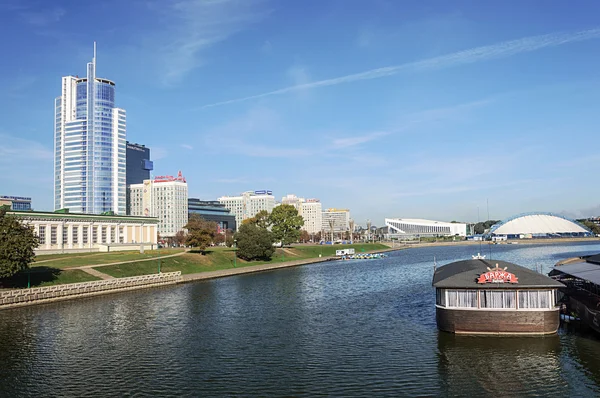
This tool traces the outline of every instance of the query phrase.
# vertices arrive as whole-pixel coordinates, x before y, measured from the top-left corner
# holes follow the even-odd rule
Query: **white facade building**
[[[73,212],[92,214],[111,212],[122,215],[126,214],[126,115],[125,110],[115,107],[115,83],[106,79],[96,77],[96,49],[94,43],[94,55],[91,63],[87,63],[87,77],[66,76],[62,78],[61,95],[55,99],[54,150],[54,210],[66,208]]]
[[[185,179],[180,171],[177,177],[169,176],[163,176],[157,177],[153,180],[146,180],[141,184],[131,184],[130,191],[131,215],[136,216],[156,217],[159,221],[158,227],[158,231],[161,237],[174,237],[188,223],[188,187]]]
[[[325,237],[329,237],[332,231],[331,228],[331,222],[333,222],[333,233],[336,234],[346,232],[350,230],[350,211],[347,209],[342,209],[330,208],[322,211],[322,219],[321,228]]]
[[[259,211],[266,210],[270,214],[275,206],[275,198],[270,190],[261,190],[259,191],[247,191],[238,196],[225,196],[218,198],[218,201],[224,205],[236,218],[236,228],[238,229],[244,220],[254,217]]]
[[[126,216],[112,216],[80,214],[65,212],[8,211],[7,214],[14,216],[20,220],[23,224],[31,226],[39,240],[39,246],[34,250],[39,254],[104,251],[138,250],[142,247],[147,250],[155,249],[157,242],[157,228],[158,220],[154,218]]]
[[[385,218],[385,223],[388,228],[388,236],[392,237],[407,236],[463,236],[463,237],[467,235],[467,224],[463,223],[452,223],[420,219]]]
[[[299,214],[304,218],[304,226],[301,228],[305,230],[310,234],[315,234],[321,231],[322,227],[322,205],[318,199],[309,199],[299,198],[295,195],[288,195],[282,198],[282,204],[287,204],[292,205],[297,209]]]

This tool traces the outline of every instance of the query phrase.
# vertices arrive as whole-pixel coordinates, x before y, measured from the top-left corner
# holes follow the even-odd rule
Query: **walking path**
[[[88,269],[107,266],[131,263],[137,263],[141,262],[154,261],[159,259],[163,259],[167,258],[180,256],[187,253],[192,249],[186,249],[185,251],[170,255],[163,256],[159,257],[154,257],[143,259],[130,260],[126,261],[108,263],[102,264],[88,265],[72,267],[64,268],[65,270],[80,269],[85,271]]]
[[[90,267],[91,268],[82,268],[81,270],[89,274],[99,278],[104,279],[102,280],[114,279],[114,277],[104,273],[98,271]]]

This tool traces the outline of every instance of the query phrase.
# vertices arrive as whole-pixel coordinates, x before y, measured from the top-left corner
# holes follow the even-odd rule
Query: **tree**
[[[304,243],[308,242],[310,241],[310,237],[309,233],[305,230],[301,230],[300,235],[300,236],[299,240]]]
[[[183,227],[189,231],[186,238],[186,244],[192,247],[197,248],[203,251],[206,247],[212,243],[214,238],[217,233],[217,224],[211,221],[207,221],[197,214],[192,214],[189,218],[187,224]]]
[[[0,278],[6,278],[14,275],[19,272],[29,268],[29,264],[33,261],[35,256],[34,249],[39,246],[39,241],[31,227],[24,225],[14,216],[6,215],[6,208],[0,207]]]
[[[268,229],[270,228],[272,224],[270,218],[268,211],[264,210],[260,210],[255,216],[242,221],[242,224],[253,224],[258,226],[259,228]]]
[[[302,216],[298,215],[298,211],[293,205],[284,204],[274,208],[270,216],[270,220],[272,224],[272,231],[275,241],[282,241],[282,247],[291,243],[297,242],[300,237],[300,228],[305,224]]]
[[[474,226],[474,230],[475,234],[482,234],[486,232],[484,231],[490,228],[494,225],[500,221],[497,220],[488,220],[484,222],[479,222]]]
[[[237,256],[248,261],[255,260],[270,260],[275,250],[273,246],[273,237],[271,232],[252,223],[240,225],[239,231],[235,234],[235,238],[237,241]]]
[[[224,234],[220,233],[217,233],[214,238],[213,242],[217,245],[224,243],[225,243],[226,239]]]
[[[186,243],[186,236],[184,230],[177,232],[173,240],[174,240],[174,243],[180,246]]]
[[[596,235],[600,234],[600,226],[591,221],[587,220],[577,220],[586,227],[588,228]]]
[[[227,247],[232,247],[234,243],[233,232],[231,229],[226,229],[225,232],[225,243]]]

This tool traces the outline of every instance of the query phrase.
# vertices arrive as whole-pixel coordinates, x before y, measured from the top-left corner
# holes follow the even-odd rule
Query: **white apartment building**
[[[322,205],[318,199],[309,199],[299,198],[295,195],[291,194],[282,198],[282,204],[287,204],[292,205],[297,209],[299,214],[304,218],[304,225],[302,229],[306,230],[310,234],[315,234],[322,230]]]
[[[262,190],[258,191],[247,191],[238,196],[225,196],[218,198],[218,201],[224,205],[236,217],[236,227],[238,230],[243,220],[254,217],[260,211],[265,210],[270,213],[275,206],[275,198],[270,190]]]
[[[322,211],[322,221],[321,228],[326,238],[331,232],[331,226],[330,222],[333,222],[333,233],[335,234],[345,232],[350,230],[350,211],[347,209],[340,209],[332,208]]]
[[[169,176],[161,176],[157,177],[153,180],[146,180],[141,184],[131,184],[130,191],[131,215],[136,216],[156,217],[159,221],[158,228],[158,232],[162,238],[169,237],[173,237],[188,223],[188,187],[185,179],[180,170],[177,177]]]

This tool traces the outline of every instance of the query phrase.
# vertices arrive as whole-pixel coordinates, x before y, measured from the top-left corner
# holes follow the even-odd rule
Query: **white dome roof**
[[[589,231],[581,225],[575,222],[560,216],[540,213],[541,214],[531,214],[520,216],[504,221],[496,226],[494,226],[490,232],[496,235],[536,234],[553,234],[576,233],[588,233]]]

